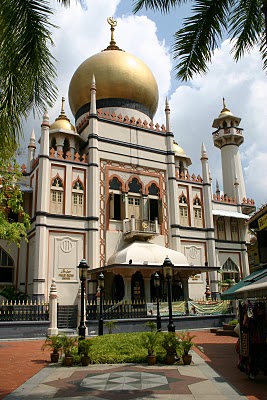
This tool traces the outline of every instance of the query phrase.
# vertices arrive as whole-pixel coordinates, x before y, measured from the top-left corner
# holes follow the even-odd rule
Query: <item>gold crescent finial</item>
[[[115,40],[114,39],[114,34],[115,28],[117,25],[117,21],[112,17],[108,17],[107,20],[108,24],[112,27],[110,28],[111,32],[111,39],[109,48],[110,47],[117,47],[116,44]]]
[[[117,26],[117,21],[113,18],[115,17],[108,17],[107,20],[108,23],[113,27]]]
[[[114,39],[114,32],[116,25],[117,27],[117,22],[113,17],[109,17],[108,16],[107,21],[111,27],[110,30],[111,28],[111,40],[110,44],[113,45],[117,44],[116,43]]]

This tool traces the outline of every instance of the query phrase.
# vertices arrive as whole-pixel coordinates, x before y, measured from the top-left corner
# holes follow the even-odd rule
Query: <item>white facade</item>
[[[214,122],[214,144],[221,149],[224,192],[213,195],[207,155],[204,144],[201,150],[202,173],[197,176],[189,174],[191,160],[174,141],[174,135],[170,130],[170,110],[167,101],[165,110],[166,116],[165,125],[159,125],[152,122],[150,113],[146,111],[147,103],[133,94],[133,81],[130,89],[125,87],[126,106],[121,100],[122,92],[113,97],[113,87],[109,88],[109,94],[104,100],[98,98],[98,84],[106,84],[97,80],[97,73],[96,78],[92,77],[91,94],[76,114],[76,128],[72,125],[65,114],[63,100],[61,113],[55,122],[49,121],[49,115],[45,113],[41,127],[40,155],[35,154],[35,140],[33,132],[30,140],[27,165],[24,175],[25,183],[33,190],[25,194],[25,208],[33,219],[27,242],[22,244],[20,249],[1,241],[1,251],[10,257],[12,274],[6,275],[2,274],[1,285],[12,284],[31,296],[48,300],[50,287],[54,278],[57,287],[59,303],[68,305],[77,303],[79,280],[77,265],[83,257],[89,265],[87,292],[89,298],[94,298],[97,288],[97,278],[101,268],[105,273],[105,298],[119,300],[152,299],[154,295],[152,282],[155,271],[161,273],[163,260],[168,255],[174,264],[173,299],[188,298],[199,299],[204,297],[207,279],[214,297],[218,297],[221,275],[214,271],[207,272],[209,267],[222,267],[226,278],[238,280],[249,273],[246,250],[247,230],[245,223],[247,214],[254,210],[254,203],[246,197],[239,152],[240,138],[239,119],[229,113],[222,118],[225,108]],[[114,60],[119,50],[115,45],[114,52]],[[1,269],[8,268],[2,262]]]

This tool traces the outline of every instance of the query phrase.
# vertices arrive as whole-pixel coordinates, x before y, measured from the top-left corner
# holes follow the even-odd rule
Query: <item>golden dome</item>
[[[119,99],[123,101],[119,103],[121,107],[125,106],[131,108],[135,108],[134,104],[138,103],[142,106],[140,110],[152,118],[157,110],[158,100],[158,89],[156,81],[150,69],[140,60],[134,56],[126,52],[116,49],[112,50],[106,50],[94,55],[83,62],[74,74],[71,80],[69,88],[69,101],[71,110],[76,119],[78,118],[77,112],[83,106],[90,103],[90,89],[93,76],[95,76],[96,86],[96,100]],[[101,108],[114,106],[112,102],[105,102],[106,105]]]
[[[50,130],[54,130],[55,129],[59,130],[59,129],[72,131],[76,131],[75,127],[71,124],[69,119],[67,117],[64,110],[64,105],[65,99],[66,98],[62,97],[62,102],[61,113],[58,118],[56,118],[55,122],[50,125]]]

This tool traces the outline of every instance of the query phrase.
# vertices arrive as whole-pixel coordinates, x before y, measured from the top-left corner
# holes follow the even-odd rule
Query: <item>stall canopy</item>
[[[228,300],[232,300],[242,298],[246,297],[243,295],[251,288],[255,290],[255,286],[259,284],[265,284],[267,288],[267,271],[266,264],[264,267],[257,270],[252,273],[248,276],[231,287],[223,293],[221,295],[221,299]],[[267,294],[267,290],[266,288],[266,292]]]
[[[236,291],[236,298],[240,299],[243,298],[254,298],[267,297],[267,275],[262,278],[258,280],[258,281],[247,286],[241,288]]]

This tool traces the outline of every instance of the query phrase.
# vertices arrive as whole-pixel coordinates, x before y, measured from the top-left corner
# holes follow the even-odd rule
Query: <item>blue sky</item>
[[[167,15],[142,10],[135,15],[131,14],[133,2],[128,0],[84,0],[88,9],[82,9],[80,5],[73,1],[71,9],[64,9],[55,3],[56,12],[52,21],[60,27],[53,34],[55,45],[52,51],[58,61],[57,66],[58,75],[57,84],[59,91],[58,99],[53,109],[49,110],[51,124],[59,114],[62,95],[68,98],[68,86],[73,73],[84,60],[107,46],[110,39],[109,27],[106,21],[108,16],[113,16],[119,21],[115,33],[115,39],[120,47],[143,60],[153,72],[158,83],[160,98],[158,110],[153,122],[165,123],[164,104],[167,95],[171,109],[171,122],[176,141],[183,147],[187,155],[191,157],[193,164],[190,168],[190,173],[201,174],[200,155],[202,141],[204,142],[208,153],[214,193],[216,179],[221,183],[220,151],[214,147],[212,139],[212,122],[219,114],[222,108],[222,98],[226,97],[226,105],[236,115],[242,118],[240,125],[244,130],[245,141],[240,150],[247,192],[247,197],[255,199],[258,207],[267,202],[267,188],[265,174],[267,159],[266,131],[265,122],[267,118],[267,76],[262,72],[260,57],[256,49],[238,63],[232,61],[229,41],[224,41],[215,53],[208,73],[204,76],[197,76],[187,84],[175,80],[171,50],[174,32],[181,26],[182,18],[190,12],[190,5],[183,6]],[[33,127],[38,141],[40,135],[41,118],[30,117],[25,125],[25,141],[24,148],[26,148]],[[72,123],[75,123],[67,103],[66,112]]]

